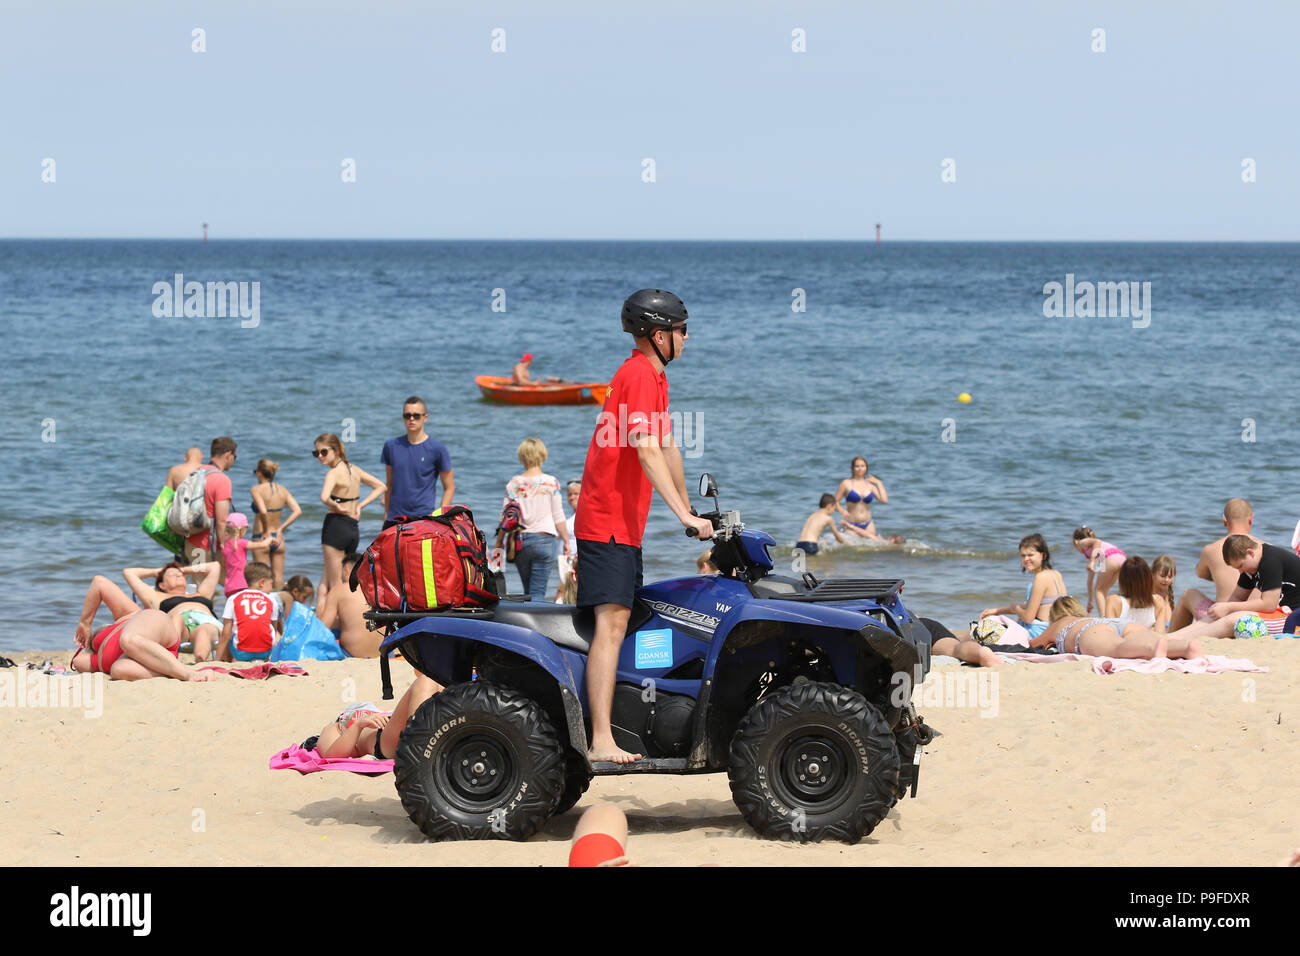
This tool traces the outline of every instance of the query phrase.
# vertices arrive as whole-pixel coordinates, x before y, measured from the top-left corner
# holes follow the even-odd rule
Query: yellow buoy
[[[972,398],[969,393],[963,392],[957,398],[958,402],[965,404],[972,402]]]

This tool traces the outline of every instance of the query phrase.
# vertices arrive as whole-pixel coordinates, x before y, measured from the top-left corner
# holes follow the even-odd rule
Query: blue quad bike
[[[774,575],[770,535],[745,528],[737,511],[719,512],[715,480],[705,473],[699,494],[713,499],[714,561],[722,573],[669,579],[639,588],[619,660],[612,710],[613,733],[620,747],[646,756],[632,764],[590,763],[584,672],[595,624],[591,609],[507,599],[493,609],[419,613],[370,612],[371,626],[388,628],[380,659],[397,649],[416,669],[446,686],[413,713],[399,740],[394,779],[403,807],[424,834],[431,839],[525,839],[580,800],[594,775],[727,773],[735,802],[747,824],[764,837],[803,842],[836,839],[852,843],[871,832],[917,781],[921,747],[932,735],[911,707],[911,689],[929,672],[931,633],[945,633],[936,622],[917,619],[900,602],[901,579],[818,579],[805,571],[800,578]]]

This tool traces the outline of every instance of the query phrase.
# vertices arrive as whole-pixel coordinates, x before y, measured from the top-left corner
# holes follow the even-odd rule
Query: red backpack
[[[442,610],[455,607],[491,607],[499,602],[493,574],[487,566],[485,539],[474,523],[471,510],[461,506],[453,506],[426,518],[398,519],[401,523],[384,530],[369,546],[351,573],[350,586],[354,590],[359,588],[372,609],[397,612]]]

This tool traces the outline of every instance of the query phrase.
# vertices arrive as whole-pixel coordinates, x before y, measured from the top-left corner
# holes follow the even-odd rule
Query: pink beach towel
[[[1219,656],[1207,656],[1202,658],[1173,660],[1164,658],[1148,659],[1116,659],[1104,657],[1094,658],[1092,666],[1095,673],[1106,674],[1128,671],[1143,673],[1160,673],[1166,671],[1174,671],[1182,673],[1203,673],[1214,674],[1234,671],[1265,673],[1269,668],[1257,666],[1247,659],[1235,659]]]
[[[316,749],[308,751],[295,744],[273,755],[270,759],[270,769],[293,769],[305,774],[326,770],[338,770],[370,775],[377,775],[391,772],[394,767],[394,760],[380,760],[365,758],[323,758]]]
[[[1075,654],[1058,654],[1054,655],[998,653],[1002,660],[1035,663],[1044,663],[1091,660],[1093,672],[1100,674],[1110,674],[1126,671],[1141,673],[1159,673],[1167,671],[1213,674],[1228,672],[1268,672],[1268,668],[1258,666],[1246,659],[1235,659],[1219,656],[1183,660],[1157,659],[1117,659],[1106,657],[1093,658]]]
[[[213,665],[202,665],[203,669],[249,680],[263,680],[275,675],[294,676],[308,676],[308,672],[299,665],[291,662],[259,662],[249,667],[235,668]]]

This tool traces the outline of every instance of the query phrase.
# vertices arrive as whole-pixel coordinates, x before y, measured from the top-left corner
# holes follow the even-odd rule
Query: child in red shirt
[[[260,562],[250,562],[244,571],[250,586],[227,598],[223,613],[223,630],[215,659],[223,661],[244,661],[269,660],[275,636],[274,623],[279,620],[280,606],[268,593],[272,587],[272,572],[270,566]]]

